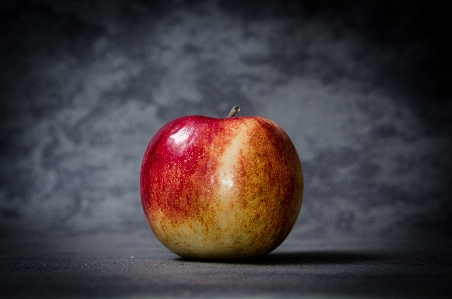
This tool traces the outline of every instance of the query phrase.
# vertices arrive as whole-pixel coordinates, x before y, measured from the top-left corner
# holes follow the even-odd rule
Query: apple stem
[[[233,106],[227,117],[228,118],[234,117],[240,110],[240,107],[238,106]]]

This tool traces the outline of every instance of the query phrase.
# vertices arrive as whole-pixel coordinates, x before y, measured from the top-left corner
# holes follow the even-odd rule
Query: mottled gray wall
[[[139,175],[141,159],[148,142],[159,127],[175,117],[190,114],[225,116],[234,104],[242,106],[241,115],[261,115],[277,121],[292,137],[301,157],[305,174],[305,200],[294,234],[306,237],[359,236],[451,236],[452,105],[451,96],[450,32],[446,31],[447,19],[445,6],[412,1],[337,2],[332,1],[66,1],[1,1],[0,88],[0,236],[56,231],[75,233],[110,230],[148,229],[142,211],[139,195]]]

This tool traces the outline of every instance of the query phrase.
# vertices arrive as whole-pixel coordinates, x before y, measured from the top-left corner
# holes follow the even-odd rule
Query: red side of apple
[[[214,118],[199,116],[187,116],[171,121],[159,130],[150,142],[144,155],[141,172],[141,199],[145,214],[151,228],[158,239],[169,249],[182,257],[204,259],[237,259],[261,256],[273,250],[283,242],[295,224],[301,207],[303,190],[302,167],[296,149],[287,134],[274,121],[258,116],[248,117]]]

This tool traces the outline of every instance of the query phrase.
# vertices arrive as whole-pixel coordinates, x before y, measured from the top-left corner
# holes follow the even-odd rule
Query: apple
[[[281,127],[269,119],[259,116],[233,117],[239,110],[238,106],[234,106],[227,118],[215,118],[197,115],[181,117],[169,122],[160,129],[150,141],[143,158],[140,177],[141,199],[144,212],[151,229],[159,241],[170,250],[181,257],[192,259],[241,259],[258,257],[269,253],[281,244],[289,234],[297,220],[301,208],[304,184],[301,164],[297,151],[289,137]]]

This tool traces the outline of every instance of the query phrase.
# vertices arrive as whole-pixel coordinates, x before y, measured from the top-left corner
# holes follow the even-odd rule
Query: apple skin
[[[145,215],[152,230],[160,242],[170,250],[181,257],[192,259],[241,259],[258,257],[269,253],[281,244],[291,231],[298,217],[301,207],[304,187],[301,162],[292,141],[279,125],[266,118],[255,116],[216,118],[195,115],[178,118],[164,125],[151,140],[146,150],[142,163],[140,182],[142,203]]]

